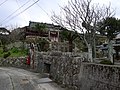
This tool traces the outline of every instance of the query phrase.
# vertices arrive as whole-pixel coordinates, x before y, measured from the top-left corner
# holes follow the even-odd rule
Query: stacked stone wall
[[[48,53],[37,53],[36,57],[37,61],[36,63],[37,69],[39,72],[44,73],[45,73],[44,71],[45,63],[50,64],[50,78],[51,78],[56,82],[60,84],[65,87],[68,87],[69,89],[70,90],[120,90],[120,66],[112,65],[105,65],[92,63],[86,62],[87,60],[87,54],[76,54],[68,53],[54,52],[50,52],[52,53],[46,52]]]
[[[120,90],[120,66],[112,65],[105,65],[97,64],[83,63],[81,66],[81,70],[79,74],[79,80],[80,84],[79,89],[82,90]]]
[[[62,85],[63,86],[71,88],[73,90],[77,90],[79,86],[79,80],[78,75],[80,71],[81,63],[81,62],[86,61],[87,61],[87,58],[84,57],[85,56],[87,57],[87,53],[84,53],[84,56],[82,52],[82,54],[75,53],[77,54],[73,53],[69,53],[55,52],[48,52],[46,53],[42,52],[44,53],[40,52],[42,53],[37,53],[36,57],[37,56],[36,60],[37,58],[36,62],[37,61],[36,65],[37,67],[37,71],[42,72],[40,73],[45,73],[44,70],[45,72],[44,68],[45,70],[45,63],[50,64],[50,78],[51,78],[56,82]]]
[[[23,68],[26,67],[26,57],[16,57],[12,58],[8,58],[4,59],[5,58],[0,58],[0,66],[8,66],[6,67],[10,66]]]

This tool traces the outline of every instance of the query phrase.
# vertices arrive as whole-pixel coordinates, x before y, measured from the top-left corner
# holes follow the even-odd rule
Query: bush
[[[49,49],[49,42],[45,39],[39,39],[38,41],[39,45],[38,43],[39,47],[39,51],[48,51]]]
[[[28,55],[28,49],[22,49],[14,48],[10,50],[11,54],[10,56],[13,57],[19,57]]]
[[[114,64],[109,60],[103,60],[99,63],[101,64],[112,65]]]
[[[15,48],[12,48],[11,52],[14,53],[18,53],[19,52],[18,48],[14,47]]]
[[[6,52],[3,56],[3,58],[6,58],[10,56],[11,54],[9,51],[7,54]]]
[[[19,51],[21,54],[28,55],[29,49],[23,49]]]

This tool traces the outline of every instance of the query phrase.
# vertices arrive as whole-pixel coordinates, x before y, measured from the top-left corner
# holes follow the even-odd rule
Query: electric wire
[[[44,11],[45,14],[49,17],[50,17],[48,13],[37,3],[36,4],[40,9]],[[35,0],[32,1],[35,2]]]
[[[28,3],[31,1],[29,0],[27,2],[22,5],[22,6],[17,9],[12,13],[3,20],[0,22],[1,24],[14,14],[18,11]],[[13,17],[12,16],[12,18],[13,18]]]
[[[6,2],[9,0],[4,0],[6,1],[3,1],[0,5],[1,6]]]
[[[16,2],[19,8],[21,7],[19,6],[21,6],[19,2],[18,1],[20,0],[16,0]],[[26,23],[28,22],[26,21],[23,14],[21,14],[21,15]],[[29,0],[29,1],[30,1],[31,0]]]
[[[30,5],[22,11],[9,19],[6,23],[7,23],[13,19],[21,14],[27,10],[41,0],[38,0],[36,1],[32,4]]]

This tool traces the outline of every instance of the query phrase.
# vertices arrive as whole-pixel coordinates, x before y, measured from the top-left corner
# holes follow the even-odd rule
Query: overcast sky
[[[29,24],[29,21],[44,22],[48,23],[52,23],[52,20],[51,22],[50,17],[52,13],[52,11],[59,12],[60,10],[59,5],[62,6],[66,4],[68,0],[38,0],[39,2],[31,7],[25,11],[23,11],[35,2],[33,1],[38,1],[36,0],[0,0],[0,25],[5,26],[17,26],[15,25],[20,26],[25,26]],[[119,18],[120,18],[120,1],[118,0],[93,0],[93,2],[107,5],[110,3],[111,3],[112,8],[116,9],[116,17]],[[23,7],[21,8],[20,7],[23,5]],[[18,9],[19,7],[20,9]],[[15,12],[16,11],[18,12]],[[21,13],[22,12],[24,13]],[[19,14],[20,13],[22,14]]]

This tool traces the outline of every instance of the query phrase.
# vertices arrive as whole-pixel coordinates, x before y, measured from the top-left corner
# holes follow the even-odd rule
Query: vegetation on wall
[[[38,50],[41,51],[48,51],[49,49],[49,43],[46,39],[42,38],[41,38],[37,41],[38,43]]]
[[[4,49],[0,48],[0,56],[1,58],[14,57],[19,57],[28,55],[28,49],[22,49],[14,47],[13,48],[7,51],[8,52],[3,52],[3,50]]]

